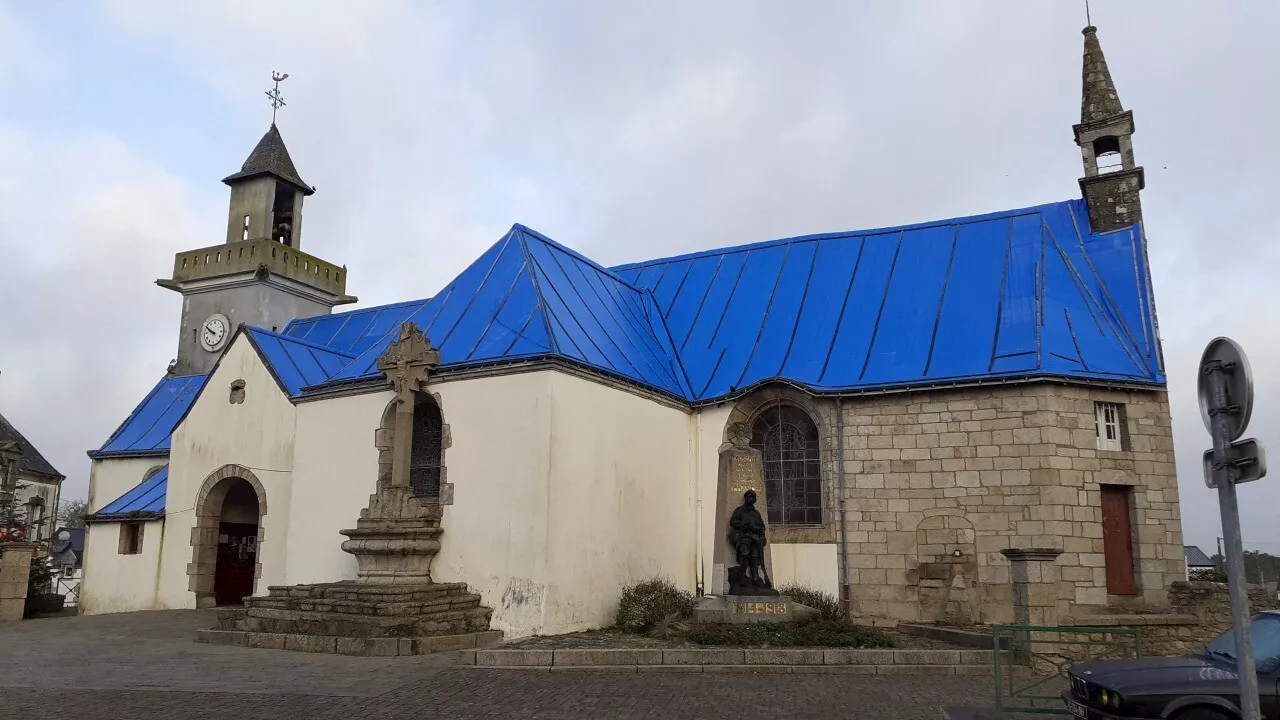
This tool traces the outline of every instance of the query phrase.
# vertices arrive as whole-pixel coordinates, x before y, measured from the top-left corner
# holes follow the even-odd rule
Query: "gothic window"
[[[416,497],[436,499],[440,493],[441,465],[443,438],[443,422],[438,406],[429,400],[419,397],[414,405],[410,469],[410,484]]]
[[[818,434],[816,425],[801,408],[785,404],[778,404],[763,411],[753,425],[750,445],[763,453],[768,522],[786,525],[813,525],[822,523],[822,502]]]

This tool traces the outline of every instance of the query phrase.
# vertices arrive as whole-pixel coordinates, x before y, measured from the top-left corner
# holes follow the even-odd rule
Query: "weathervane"
[[[290,76],[286,73],[278,73],[272,70],[272,78],[274,82],[274,86],[272,90],[265,93],[270,99],[273,110],[272,125],[274,125],[276,120],[276,115],[279,108],[286,105],[279,91],[279,86],[280,82],[285,80]]]

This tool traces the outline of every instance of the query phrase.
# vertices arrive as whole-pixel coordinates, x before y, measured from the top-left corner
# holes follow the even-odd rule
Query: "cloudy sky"
[[[1079,119],[1082,2],[777,2],[652,0],[643,3],[254,0],[178,3],[168,0],[0,2],[0,407],[67,477],[66,497],[85,495],[89,465],[84,450],[100,445],[162,373],[175,352],[181,298],[152,283],[170,272],[173,253],[222,241],[228,192],[218,179],[236,170],[271,120],[264,92],[272,69],[290,73],[279,125],[304,178],[319,190],[307,203],[305,249],[351,268],[349,288],[365,305],[430,296],[515,222],[525,223],[607,264],[775,237],[899,224],[1075,198],[1081,167],[1070,126]],[[1249,351],[1260,392],[1250,433],[1274,446],[1280,439],[1280,333],[1266,320],[1280,295],[1276,110],[1279,4],[1093,0],[1093,15],[1123,102],[1137,117],[1136,154],[1147,173],[1144,207],[1169,375],[1186,537],[1210,551],[1220,528],[1214,495],[1204,487],[1198,461],[1208,442],[1194,401],[1194,368],[1206,340],[1231,335]],[[1280,553],[1279,476],[1242,488],[1245,542]]]

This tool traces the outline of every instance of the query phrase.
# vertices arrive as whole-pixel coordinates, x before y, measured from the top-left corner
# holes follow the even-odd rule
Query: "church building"
[[[1073,133],[1084,163],[1078,196],[1030,207],[893,227],[779,239],[606,267],[518,223],[443,288],[422,287],[423,298],[347,311],[347,268],[303,251],[303,200],[311,195],[274,124],[233,176],[226,242],[176,254],[171,277],[157,283],[182,295],[177,361],[92,457],[89,527],[80,604],[85,613],[233,605],[270,587],[355,579],[357,559],[343,549],[372,495],[399,471],[431,520],[434,582],[466,584],[507,637],[568,632],[608,625],[623,585],[658,574],[699,595],[717,591],[724,569],[715,562],[724,453],[750,447],[760,462],[774,584],[800,583],[847,599],[855,617],[866,622],[1011,622],[1009,548],[1055,548],[1060,604],[1065,612],[1160,605],[1184,566],[1170,418],[1140,200],[1145,176],[1135,161],[1133,112],[1123,109],[1093,27],[1084,29],[1083,107]],[[393,387],[401,342],[422,344],[420,384]]]

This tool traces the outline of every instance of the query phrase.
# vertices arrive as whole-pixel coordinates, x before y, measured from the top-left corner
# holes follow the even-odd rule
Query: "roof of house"
[[[203,386],[207,376],[203,375],[167,376],[161,379],[129,416],[98,450],[89,453],[92,458],[119,456],[143,456],[167,454],[170,446],[170,436],[178,421],[184,416]]]
[[[60,554],[68,550],[70,550],[78,554],[83,554],[84,545],[85,531],[83,527],[79,528],[70,528],[62,527],[55,533],[51,546],[51,552],[54,554]],[[62,532],[68,533],[68,537],[65,541],[59,537]]]
[[[848,393],[1040,378],[1156,386],[1164,383],[1141,224],[1108,233],[1092,233],[1082,199],[1009,211],[899,227],[788,238],[606,268],[519,223],[432,298],[291,321],[279,334],[249,327],[246,333],[287,393],[294,396],[382,379],[375,363],[407,320],[415,322],[441,354],[441,371],[554,359],[692,404],[718,402],[765,383],[784,382],[818,393]],[[164,454],[171,433],[203,386],[204,376],[164,379],[94,456]]]
[[[1184,546],[1184,554],[1188,567],[1213,567],[1215,563],[1197,546]]]
[[[14,442],[22,453],[17,465],[22,472],[56,479],[65,477],[54,468],[51,464],[4,416],[0,414],[0,442]]]
[[[142,517],[159,517],[165,513],[168,471],[168,464],[146,477],[136,486],[118,498],[107,504],[88,518],[92,521],[108,521]]]

